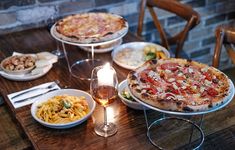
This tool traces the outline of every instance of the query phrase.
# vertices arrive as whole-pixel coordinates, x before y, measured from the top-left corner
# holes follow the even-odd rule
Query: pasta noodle
[[[62,123],[66,123],[74,121],[79,119],[83,117],[89,112],[89,108],[86,100],[85,97],[81,96],[81,97],[72,96],[64,95],[58,95],[60,96],[55,96],[51,98],[46,102],[43,103],[39,106],[38,107],[36,114],[37,117],[42,120],[49,123],[59,124]]]

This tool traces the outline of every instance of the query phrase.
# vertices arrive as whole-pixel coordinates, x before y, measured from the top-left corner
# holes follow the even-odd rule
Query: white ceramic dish
[[[148,108],[136,101],[132,101],[127,99],[123,97],[121,93],[126,89],[128,89],[127,86],[127,80],[125,80],[121,82],[118,87],[118,95],[123,103],[127,106],[131,108],[139,110],[148,109]]]
[[[5,73],[13,75],[21,75],[26,74],[32,71],[35,67],[35,65],[32,66],[26,69],[20,70],[14,70],[14,71],[6,69],[4,66],[5,63],[10,60],[11,61],[13,57],[21,57],[20,55],[18,56],[11,56],[4,59],[1,63],[1,68]],[[26,54],[23,56],[27,56],[33,59],[34,63],[36,60],[36,58],[32,56]],[[21,63],[23,63],[22,61]]]
[[[111,51],[118,46],[121,45],[122,41],[122,39],[119,39],[119,40],[112,42],[108,44],[104,44],[103,48],[101,45],[101,48],[95,48],[98,46],[94,47],[94,53],[105,53]],[[80,46],[80,48],[86,51],[91,52],[92,50],[91,51],[91,46]]]
[[[127,69],[133,70],[140,66],[145,62],[143,54],[141,55],[143,52],[144,47],[148,45],[152,45],[156,47],[158,50],[163,51],[168,59],[170,56],[170,54],[168,50],[161,46],[157,44],[148,42],[133,42],[129,43],[123,44],[115,48],[112,53],[112,58],[115,63],[120,66]],[[134,54],[137,56],[131,55],[133,56],[127,57],[130,58],[126,61],[121,60],[117,57],[118,53],[119,53],[125,49],[128,49],[126,48],[134,50],[133,51],[133,55]],[[134,61],[139,61],[138,65],[133,65],[128,62],[133,61],[132,59],[134,59]],[[136,53],[140,54],[140,55],[136,55],[137,54]]]
[[[55,91],[51,92],[50,92],[42,96],[37,98],[35,102],[32,104],[31,109],[31,113],[34,119],[40,123],[41,124],[47,127],[51,128],[60,129],[64,129],[73,127],[82,123],[88,119],[90,117],[94,110],[96,105],[95,101],[92,99],[91,95],[83,91],[74,89],[62,89],[58,90]],[[83,96],[86,98],[90,111],[87,115],[80,119],[69,123],[59,124],[54,124],[45,122],[40,119],[36,116],[36,112],[38,108],[37,108],[41,103],[45,102],[50,98],[57,95],[62,95],[65,94],[73,96],[79,96],[77,97]]]
[[[42,72],[38,74],[32,75],[34,74],[29,73],[21,75],[17,75],[9,74],[5,72],[0,70],[0,75],[5,78],[10,80],[17,81],[28,81],[33,80],[39,78],[43,76],[51,69],[53,65],[51,64],[49,65],[44,67]]]

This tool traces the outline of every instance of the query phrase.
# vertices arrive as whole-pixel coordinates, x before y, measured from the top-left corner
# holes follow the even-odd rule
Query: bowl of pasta
[[[82,123],[88,119],[90,117],[94,110],[96,105],[95,101],[92,99],[91,95],[83,91],[74,89],[62,89],[51,92],[50,92],[40,97],[38,97],[36,101],[32,104],[31,109],[31,113],[34,119],[44,126],[51,128],[60,129],[64,129],[73,127]]]

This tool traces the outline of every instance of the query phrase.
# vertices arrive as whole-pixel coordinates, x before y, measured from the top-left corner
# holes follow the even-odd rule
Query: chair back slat
[[[223,42],[234,43],[235,39],[235,28],[234,30],[235,26],[232,27],[232,26],[227,27],[229,26],[225,27],[227,26],[223,27],[225,28],[226,36],[224,40],[226,40]]]
[[[153,21],[155,25],[159,32],[162,43],[163,46],[167,49],[171,48],[169,46],[169,45],[166,34],[165,33],[164,29],[163,29],[159,20],[153,8],[154,7],[148,7],[151,15],[153,19]]]
[[[232,47],[231,44],[224,44],[225,47],[227,51],[228,55],[231,59],[234,65],[235,63],[235,51]]]
[[[146,0],[142,0],[140,4],[140,11],[138,20],[137,35],[137,36],[141,37],[142,35],[143,25],[145,12],[146,2]]]
[[[147,0],[147,6],[152,7],[157,7],[164,10],[168,11],[175,14],[188,21],[190,20],[193,15],[200,17],[198,16],[200,15],[189,6],[181,3],[175,0]]]

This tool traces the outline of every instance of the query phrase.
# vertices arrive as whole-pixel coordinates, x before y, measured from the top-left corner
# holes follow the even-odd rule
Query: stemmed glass
[[[53,54],[57,56],[59,57],[57,58],[64,58],[65,57],[63,52],[61,51],[60,47],[60,43],[57,39],[56,42],[56,49],[50,52]],[[48,23],[48,27],[49,33],[52,27],[56,21],[56,18],[58,18],[54,15],[53,14],[50,18],[49,25]]]
[[[118,82],[116,73],[113,67],[111,67],[108,63],[103,66],[99,66],[94,68],[92,71],[91,77],[90,90],[92,96],[96,102],[102,106],[103,106],[104,110],[104,122],[100,124],[96,124],[94,129],[96,134],[104,137],[108,137],[113,135],[117,132],[117,128],[115,124],[107,121],[107,114],[106,109],[109,104],[113,103],[117,96],[117,94]]]
[[[59,44],[60,44],[59,41],[56,40],[56,49],[50,52],[53,54],[57,56],[59,57],[57,58],[64,58],[65,57],[63,52],[61,50]]]

